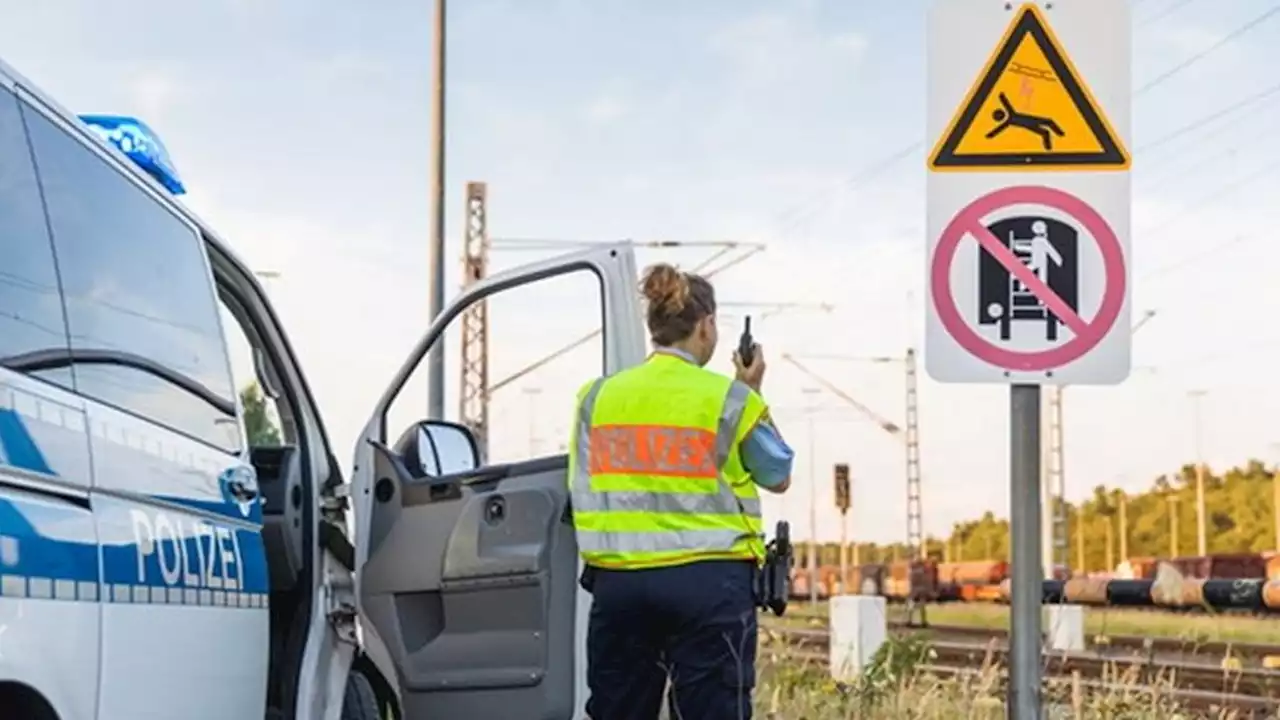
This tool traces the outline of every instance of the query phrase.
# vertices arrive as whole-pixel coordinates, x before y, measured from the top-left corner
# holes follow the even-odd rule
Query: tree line
[[[1100,483],[1083,502],[1065,502],[1068,538],[1068,564],[1074,569],[1097,571],[1112,569],[1127,557],[1162,557],[1198,555],[1196,508],[1196,466],[1188,463],[1176,473],[1154,479],[1145,491],[1130,494]],[[1204,469],[1207,550],[1211,554],[1262,552],[1277,549],[1275,509],[1275,468],[1253,459],[1219,473],[1208,467]],[[939,561],[1010,560],[1008,517],[989,511],[978,518],[956,523],[947,537],[928,536],[926,543],[928,556]],[[850,549],[850,563],[855,555],[863,563],[888,562],[909,557],[906,543],[857,543],[856,552]],[[839,564],[839,543],[825,543],[818,546],[819,564]],[[803,566],[807,555],[807,545],[799,541],[796,545],[796,561]]]

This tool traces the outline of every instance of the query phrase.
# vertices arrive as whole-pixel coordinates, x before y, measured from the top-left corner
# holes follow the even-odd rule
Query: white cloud
[[[346,51],[328,55],[311,66],[308,74],[312,82],[329,87],[335,87],[349,83],[365,83],[385,79],[391,69],[387,64],[362,53]]]
[[[737,82],[754,86],[803,81],[816,76],[824,77],[832,73],[847,73],[850,67],[858,64],[866,54],[868,43],[865,37],[853,31],[828,34],[812,19],[778,11],[765,11],[731,22],[709,37],[709,45],[712,51],[729,62],[731,70]]]
[[[182,98],[190,88],[188,84],[183,83],[169,70],[140,70],[126,80],[129,95],[138,115],[154,126],[164,121],[174,103]]]
[[[605,92],[593,98],[588,104],[585,110],[585,114],[589,123],[595,125],[607,125],[625,116],[629,109],[627,102],[616,94]]]

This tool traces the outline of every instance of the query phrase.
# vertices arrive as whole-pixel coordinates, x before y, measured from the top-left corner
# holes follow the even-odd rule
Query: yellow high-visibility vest
[[[626,569],[673,566],[706,559],[763,559],[765,554],[759,494],[739,455],[741,442],[768,410],[761,396],[739,381],[708,371],[671,354],[656,352],[645,364],[588,383],[581,389],[569,450],[569,480],[573,519],[580,551],[587,565]]]

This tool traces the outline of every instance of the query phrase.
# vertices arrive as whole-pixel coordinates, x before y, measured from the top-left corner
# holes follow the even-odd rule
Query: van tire
[[[377,696],[371,682],[362,672],[353,670],[349,673],[346,685],[341,720],[381,720]]]

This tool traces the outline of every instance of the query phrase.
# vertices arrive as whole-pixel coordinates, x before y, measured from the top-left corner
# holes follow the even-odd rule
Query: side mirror
[[[424,421],[417,424],[411,431],[413,439],[404,455],[411,469],[416,470],[427,476],[440,476],[464,473],[477,469],[480,465],[478,444],[469,428],[459,424],[441,421]]]

